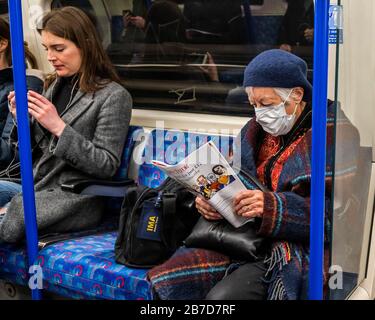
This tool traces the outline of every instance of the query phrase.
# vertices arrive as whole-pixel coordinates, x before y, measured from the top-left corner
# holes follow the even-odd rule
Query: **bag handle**
[[[174,230],[176,218],[176,206],[177,196],[175,193],[171,193],[165,192],[162,197],[163,201],[162,212],[163,210],[163,220],[162,227],[163,225],[162,236],[163,242],[174,251],[177,245],[176,238]],[[167,239],[170,239],[170,242],[168,243]]]

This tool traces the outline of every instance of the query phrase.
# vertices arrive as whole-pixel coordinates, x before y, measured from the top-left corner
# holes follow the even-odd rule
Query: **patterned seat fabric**
[[[25,285],[27,282],[27,274],[26,265],[27,257],[24,245],[16,245],[0,242],[0,278],[5,279],[18,284]],[[116,181],[127,178],[128,166],[132,151],[140,133],[143,132],[143,128],[135,126],[130,126],[129,129],[126,142],[124,148],[121,165],[115,177]],[[121,203],[121,199],[114,198],[115,201],[109,201],[110,205],[108,208],[108,212],[118,210],[118,208]],[[108,226],[99,226],[98,231],[106,229],[109,229]]]
[[[159,186],[167,177],[162,171],[153,165],[152,166],[151,160],[163,161],[168,164],[176,164],[181,161],[192,152],[196,150],[209,141],[213,141],[225,157],[230,160],[232,149],[233,137],[229,136],[212,134],[210,135],[200,133],[186,132],[175,130],[158,130],[156,129],[150,132],[143,154],[143,162],[139,169],[138,180],[139,184],[154,188]]]
[[[7,280],[20,285],[26,285],[28,280],[27,269],[26,270],[27,260],[27,255],[26,250],[24,245],[17,245],[5,243],[0,243],[0,278]]]
[[[44,288],[49,291],[64,296],[77,299],[143,300],[148,300],[152,299],[150,285],[146,278],[147,274],[147,270],[141,269],[132,269],[122,265],[116,264],[114,257],[114,246],[117,234],[116,232],[111,232],[62,242],[49,246],[41,251],[38,258],[38,264],[43,268],[44,284]]]
[[[75,299],[102,299],[121,300],[152,299],[152,293],[151,286],[147,279],[147,270],[141,269],[134,269],[115,263],[114,248],[117,232],[105,232],[103,233],[60,242],[49,246],[40,251],[37,263],[43,268],[44,284],[44,289],[63,296]],[[162,160],[169,164],[177,163],[185,157],[211,139],[229,160],[231,153],[233,138],[229,136],[224,136],[200,134],[176,131],[153,130],[148,136],[143,156],[145,161],[139,168],[139,183],[151,187],[158,187],[167,177],[149,162],[153,159]],[[26,263],[25,249],[6,244],[0,246],[0,277],[21,284],[27,284]],[[139,134],[139,128],[132,131],[133,137]],[[134,147],[134,142],[128,140],[127,144],[132,146],[129,150]],[[130,159],[126,152],[125,150],[124,158]]]

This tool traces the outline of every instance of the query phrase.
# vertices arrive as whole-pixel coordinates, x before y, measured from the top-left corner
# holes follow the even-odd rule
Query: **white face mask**
[[[293,90],[289,94],[287,99],[283,102],[276,106],[261,107],[255,108],[256,117],[256,121],[261,125],[264,130],[274,136],[278,136],[287,134],[292,128],[296,120],[296,112],[298,104],[297,103],[294,111],[292,115],[287,115],[285,108],[285,103],[288,99]]]

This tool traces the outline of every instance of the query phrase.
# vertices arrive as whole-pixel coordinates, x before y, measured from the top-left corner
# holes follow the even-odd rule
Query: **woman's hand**
[[[245,190],[247,191],[242,191],[235,197],[234,202],[235,212],[240,216],[248,218],[262,217],[264,208],[264,192],[257,190]]]
[[[60,137],[66,125],[64,121],[60,117],[54,105],[47,99],[41,95],[33,91],[28,91],[28,108],[30,115],[34,117],[34,119],[46,129],[50,132],[57,137]]]
[[[133,24],[136,27],[140,29],[144,29],[146,24],[145,19],[143,17],[139,16],[134,16],[129,18],[129,22]]]
[[[206,64],[205,66],[201,66],[199,67],[208,77],[211,81],[218,82],[219,80],[219,76],[218,72],[217,67],[211,54],[207,52],[207,59]]]
[[[210,220],[219,220],[224,218],[208,203],[208,202],[203,199],[199,197],[197,197],[195,201],[196,207],[198,211],[205,219]]]
[[[16,107],[15,96],[15,92],[13,91],[11,91],[8,96],[8,98],[10,109],[9,111],[11,112],[13,118],[16,119]]]

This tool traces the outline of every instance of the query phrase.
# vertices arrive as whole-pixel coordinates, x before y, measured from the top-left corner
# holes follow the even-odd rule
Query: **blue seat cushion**
[[[143,162],[139,169],[138,178],[138,184],[154,188],[158,187],[167,177],[162,171],[152,164],[152,160],[162,161],[171,165],[177,164],[194,151],[209,141],[213,141],[223,155],[227,158],[228,162],[231,162],[233,138],[232,136],[199,133],[187,132],[176,130],[166,130],[154,129],[149,133],[143,154]]]
[[[84,237],[61,242],[49,246],[40,251],[37,263],[43,267],[43,289],[71,299],[100,299],[123,300],[152,300],[151,286],[147,279],[147,269],[133,269],[116,263],[114,256],[114,244],[117,236],[117,232],[108,232],[102,234]],[[0,278],[26,287],[28,283],[26,248],[6,243],[0,243]]]
[[[147,269],[134,269],[115,263],[114,246],[117,234],[116,232],[110,232],[97,235],[89,236],[61,242],[48,246],[40,252],[38,259],[38,264],[43,268],[44,287],[47,290],[69,298],[95,299],[128,300],[148,300],[152,299],[151,290],[151,286],[147,279]]]
[[[0,278],[22,285],[26,285],[28,281],[28,275],[26,266],[28,265],[27,260],[27,256],[26,247],[25,243],[12,244],[4,242],[0,242]],[[87,230],[80,232],[71,233],[68,235],[72,238],[84,237],[82,233],[96,234],[99,233],[110,232],[118,229],[118,217],[110,216],[102,221],[101,225],[91,230]]]
[[[27,265],[27,255],[26,250],[24,245],[17,245],[1,242],[0,243],[0,278],[21,285],[26,285],[28,281],[28,277],[26,265]]]

